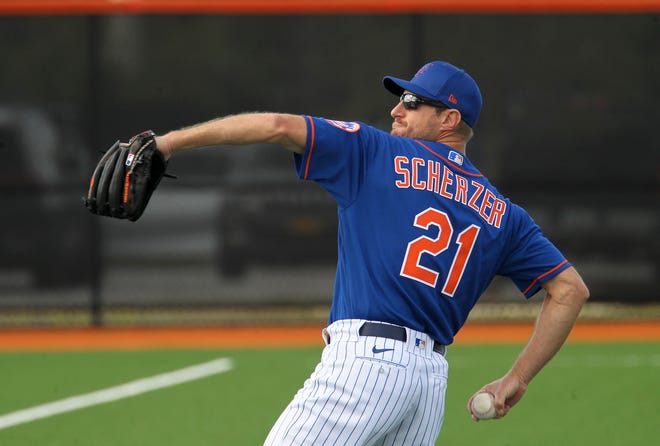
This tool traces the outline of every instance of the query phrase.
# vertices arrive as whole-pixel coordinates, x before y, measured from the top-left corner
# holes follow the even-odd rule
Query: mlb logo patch
[[[463,164],[464,160],[463,156],[459,153],[454,151],[450,151],[449,154],[448,159],[452,162],[456,164],[461,165]]]
[[[135,154],[131,153],[129,153],[126,160],[125,165],[130,167],[133,161]]]
[[[424,349],[426,346],[426,341],[418,338],[416,338],[415,341],[415,346],[421,349]]]
[[[338,128],[347,132],[352,133],[356,132],[360,129],[360,125],[358,123],[354,122],[350,122],[331,120],[326,119],[327,122],[332,125]]]

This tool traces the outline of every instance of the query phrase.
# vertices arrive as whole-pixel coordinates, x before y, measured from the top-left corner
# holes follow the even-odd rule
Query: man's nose
[[[398,102],[396,106],[391,110],[390,114],[392,118],[394,118],[402,115],[405,108],[404,109],[403,104],[400,100],[400,102]]]

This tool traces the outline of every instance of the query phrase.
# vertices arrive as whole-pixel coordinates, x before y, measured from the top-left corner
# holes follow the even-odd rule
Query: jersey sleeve
[[[498,274],[511,278],[526,298],[530,298],[540,290],[541,284],[549,280],[571,266],[561,253],[542,233],[540,229],[526,211],[513,204],[508,244],[511,248],[504,255]]]
[[[336,121],[320,118],[305,116],[307,127],[307,138],[305,150],[302,155],[294,154],[294,159],[297,172],[301,179],[315,181],[325,188],[342,207],[346,207],[356,199],[366,166],[365,159],[372,137],[375,132],[368,126],[355,122]]]

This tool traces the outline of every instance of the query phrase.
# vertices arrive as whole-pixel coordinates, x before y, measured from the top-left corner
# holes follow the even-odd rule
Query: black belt
[[[365,322],[360,328],[358,333],[362,336],[370,336],[391,339],[406,342],[407,340],[407,333],[405,328],[399,326],[379,323]],[[433,341],[433,351],[442,355],[445,355],[446,346],[435,341]]]

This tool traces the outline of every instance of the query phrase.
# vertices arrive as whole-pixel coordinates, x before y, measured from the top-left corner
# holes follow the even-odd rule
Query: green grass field
[[[260,445],[277,416],[315,366],[320,355],[320,348],[306,349],[230,350],[181,350],[35,353],[0,353],[0,416],[25,408],[110,387],[219,358],[232,358],[235,367],[227,372],[124,399],[0,429],[0,446],[68,445],[129,445],[133,446]],[[569,344],[536,379],[519,405],[503,420],[475,423],[471,421],[465,408],[468,397],[482,385],[504,373],[521,346],[454,346],[449,351],[450,373],[445,422],[437,445],[471,445],[482,443],[501,446],[530,445],[573,445],[622,446],[656,444],[660,435],[659,411],[660,343],[621,344]]]

